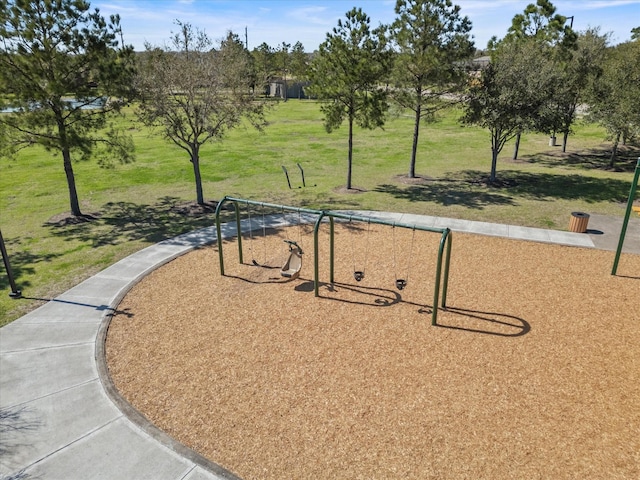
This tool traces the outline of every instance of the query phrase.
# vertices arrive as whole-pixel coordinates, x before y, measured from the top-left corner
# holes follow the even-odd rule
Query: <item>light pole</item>
[[[21,291],[17,289],[16,283],[15,283],[12,272],[4,242],[1,231],[0,232],[0,249],[6,271],[11,289],[9,296],[12,298],[17,299],[21,297]]]
[[[571,17],[566,17],[567,21],[568,19],[572,20],[570,22],[570,28],[573,29],[573,26],[574,16],[569,16]]]

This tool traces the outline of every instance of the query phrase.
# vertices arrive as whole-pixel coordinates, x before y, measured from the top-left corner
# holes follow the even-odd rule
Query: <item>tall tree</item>
[[[608,36],[599,34],[598,29],[590,29],[578,35],[575,49],[567,51],[555,59],[555,85],[553,89],[553,94],[549,97],[537,119],[537,124],[534,129],[554,136],[556,132],[563,134],[562,151],[566,153],[567,141],[576,117],[578,106],[584,101],[587,88],[600,73],[606,52]]]
[[[555,63],[556,69],[550,72],[554,76],[549,78],[549,96],[546,104],[542,106],[536,115],[535,121],[529,126],[533,129],[550,135],[554,141],[557,132],[565,132],[565,143],[573,121],[575,109],[574,104],[579,94],[576,90],[580,82],[570,77],[571,73],[568,64],[571,58],[571,53],[575,48],[577,35],[567,23],[567,18],[556,13],[556,8],[550,0],[538,0],[535,4],[531,3],[527,6],[522,14],[515,15],[505,38],[499,42],[492,40],[493,46],[499,48],[501,44],[531,41],[538,43],[540,49],[544,50],[550,59]],[[519,146],[520,131],[515,145]],[[517,149],[513,158],[517,158]]]
[[[290,71],[290,57],[289,50],[292,45],[283,41],[280,48],[278,52],[279,62],[278,60],[279,66],[283,80],[283,88],[282,97],[286,103],[287,100],[287,76]]]
[[[292,78],[297,82],[296,91],[297,89],[298,99],[301,99],[304,93],[303,84],[308,78],[308,73],[310,61],[309,56],[305,51],[303,44],[298,41],[293,45],[289,58],[290,70]]]
[[[467,77],[464,60],[470,59],[474,52],[474,44],[470,37],[471,23],[467,17],[461,17],[459,5],[453,6],[451,0],[397,0],[395,10],[397,17],[390,28],[390,38],[395,47],[396,55],[393,75],[395,87],[392,91],[392,98],[401,108],[411,110],[414,114],[414,125],[412,149],[408,176],[413,179],[416,175],[415,168],[421,120],[430,120],[438,110],[449,106],[456,98],[453,94],[459,92]]]
[[[200,165],[200,150],[203,144],[211,140],[222,140],[227,131],[238,126],[245,117],[259,130],[264,124],[264,104],[257,101],[251,93],[252,72],[248,54],[238,36],[230,32],[217,49],[212,49],[213,42],[203,31],[193,28],[190,24],[178,22],[179,31],[172,36],[170,46],[163,48],[147,45],[145,54],[142,59],[137,83],[141,96],[139,118],[147,125],[159,128],[162,136],[188,153],[193,169],[196,188],[196,199],[198,204],[204,204],[204,198]]]
[[[254,69],[255,83],[254,87],[258,87],[264,94],[268,86],[278,70],[276,59],[276,53],[274,49],[265,42],[264,42],[252,51]]]
[[[480,78],[473,79],[470,86],[464,112],[463,122],[480,126],[490,130],[492,158],[489,181],[494,184],[497,180],[497,158],[505,144],[523,130],[529,127],[549,95],[552,84],[553,67],[545,51],[540,49],[537,42],[529,40],[502,44],[499,50],[499,54],[494,52],[490,63],[481,73]]]
[[[308,75],[309,59],[302,43],[298,41],[293,45],[290,57],[290,68],[292,76],[299,81],[304,81]]]
[[[369,17],[358,7],[346,13],[345,21],[339,20],[337,25],[321,44],[311,67],[310,76],[313,94],[324,101],[321,110],[325,115],[324,126],[329,133],[340,126],[346,117],[348,124],[348,163],[346,189],[352,189],[353,131],[354,124],[370,129],[384,125],[385,113],[388,108],[386,90],[380,87],[380,81],[388,76],[390,68],[390,56],[382,28],[371,30]]]
[[[557,10],[550,0],[537,0],[536,4],[528,4],[523,14],[516,14],[512,20],[512,24],[505,39],[534,38],[541,42],[551,45],[565,44],[566,48],[571,48],[576,39],[576,34],[572,31],[571,25],[566,25],[567,17],[561,15],[556,13]]]
[[[96,9],[90,12],[90,4],[83,0],[0,0],[0,83],[2,90],[0,102],[9,102],[13,112],[0,117],[13,151],[24,146],[38,144],[61,154],[67,182],[71,213],[75,216],[82,216],[71,156],[78,154],[83,160],[97,154],[103,165],[110,165],[114,157],[124,161],[132,160],[132,140],[107,122],[109,117],[120,109],[132,95],[133,61],[133,47],[122,45],[119,18],[116,14],[106,21]]]
[[[606,128],[609,137],[612,141],[612,149],[610,157],[609,166],[614,167],[620,141],[637,137],[640,133],[640,39],[618,45],[609,51],[602,67],[602,75],[593,83],[589,101],[589,114],[591,118],[597,121]]]

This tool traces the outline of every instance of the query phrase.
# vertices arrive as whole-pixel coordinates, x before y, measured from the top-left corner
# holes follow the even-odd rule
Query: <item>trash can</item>
[[[571,218],[569,228],[571,232],[580,233],[586,233],[590,215],[582,212],[571,212]]]

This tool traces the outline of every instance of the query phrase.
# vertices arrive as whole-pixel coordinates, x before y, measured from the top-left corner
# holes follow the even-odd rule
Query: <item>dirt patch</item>
[[[45,226],[61,227],[91,222],[98,220],[100,218],[101,214],[97,212],[78,215],[74,215],[70,212],[65,212],[58,214],[51,217],[45,222]]]
[[[425,185],[434,182],[435,180],[434,178],[426,176],[420,176],[418,175],[414,177],[410,177],[406,175],[396,175],[393,180],[398,183],[410,185]]]
[[[613,253],[454,233],[447,311],[439,311],[438,326],[431,326],[435,257],[439,235],[405,230],[374,225],[370,230],[336,223],[336,284],[322,284],[319,297],[314,297],[311,229],[303,231],[304,264],[299,279],[285,282],[278,272],[287,255],[282,239],[288,235],[299,241],[297,228],[264,238],[245,238],[245,265],[239,265],[235,240],[224,243],[225,277],[220,276],[216,247],[203,248],[179,258],[150,274],[125,297],[110,325],[106,348],[110,372],[120,393],[157,426],[206,457],[246,479],[317,478],[555,478],[638,478],[640,474],[640,345],[640,255],[624,255],[617,277],[610,275]],[[328,234],[320,229],[320,280],[328,281]],[[250,265],[249,245],[256,252],[266,252],[265,268]],[[399,292],[394,286],[395,278],[407,279],[407,287]],[[361,283],[353,280],[354,269],[366,272]]]
[[[171,212],[181,215],[190,216],[198,216],[211,213],[215,213],[217,207],[218,201],[205,201],[202,205],[194,201],[177,204],[171,207]]]
[[[334,192],[340,194],[356,194],[365,193],[367,190],[363,188],[355,187],[352,186],[352,188],[340,187],[333,189]]]

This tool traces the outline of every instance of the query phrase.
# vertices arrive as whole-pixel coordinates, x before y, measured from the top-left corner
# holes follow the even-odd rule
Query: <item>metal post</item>
[[[318,237],[319,227],[324,216],[326,212],[321,212],[314,226],[314,292],[316,297],[320,296],[319,295],[319,244]]]
[[[444,276],[443,280],[442,291],[442,297],[441,304],[442,308],[446,308],[446,301],[448,285],[449,273],[450,260],[451,252],[452,240],[452,236],[450,231],[446,232],[447,244],[445,257]]]
[[[224,261],[222,243],[222,238],[220,218],[220,211],[224,202],[226,201],[227,197],[224,197],[218,204],[216,208],[215,216],[216,222],[217,242],[219,257],[220,270],[221,276],[225,276],[224,269]]]
[[[334,248],[335,244],[334,239],[334,230],[335,232],[334,223],[334,217],[329,217],[330,225],[330,282],[332,286],[335,282],[334,273],[334,257],[335,259],[334,253],[335,249]]]
[[[302,167],[298,162],[297,165],[301,173],[303,187],[306,187],[305,179],[304,174],[304,172]]]
[[[239,263],[242,264],[243,262],[243,254],[241,228],[240,208],[238,202],[234,201],[233,203],[234,205],[236,216],[236,228],[238,241],[239,259]],[[248,228],[252,229],[251,223]]]
[[[6,272],[8,277],[11,290],[9,294],[10,298],[16,299],[21,298],[21,291],[17,289],[17,286],[14,279],[12,270],[10,265],[9,258],[5,246],[1,231],[0,232],[0,249],[4,264]]]
[[[617,248],[614,262],[612,270],[612,275],[616,275],[618,265],[623,246],[627,228],[630,216],[640,174],[640,157],[639,157],[636,165],[634,178],[632,183],[622,227]]]
[[[283,164],[282,168],[286,176],[287,181],[289,189],[293,188],[291,186],[290,179],[288,173],[288,172],[285,166]]]

